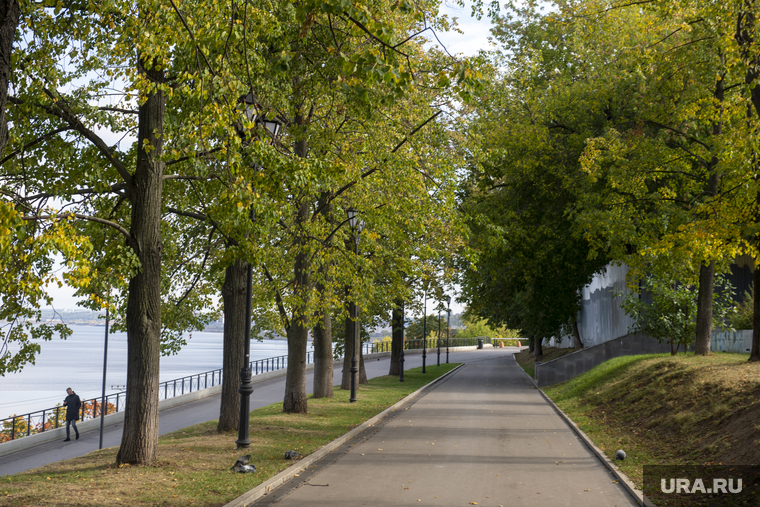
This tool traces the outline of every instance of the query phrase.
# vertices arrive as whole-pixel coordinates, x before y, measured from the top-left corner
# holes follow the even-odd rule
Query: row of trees
[[[457,162],[460,158],[454,110],[479,87],[479,74],[472,62],[455,60],[425,39],[432,31],[449,29],[449,21],[437,15],[438,2],[375,1],[359,5],[341,0],[219,2],[160,0],[85,2],[5,2],[0,31],[0,147],[0,311],[11,352],[0,359],[0,375],[33,361],[42,340],[71,334],[62,323],[40,323],[40,305],[51,304],[45,285],[60,282],[53,271],[57,254],[64,262],[63,277],[94,310],[108,306],[128,337],[127,406],[118,463],[149,464],[157,458],[159,357],[183,346],[183,331],[201,328],[215,316],[214,299],[220,295],[224,314],[224,380],[219,430],[237,428],[239,409],[237,373],[243,365],[247,270],[253,269],[251,291],[257,330],[274,330],[287,336],[289,361],[283,411],[306,414],[305,357],[308,333],[313,331],[316,352],[315,396],[332,396],[332,321],[349,323],[347,306],[355,301],[364,318],[391,313],[422,291],[431,292],[451,277],[450,258],[463,233],[454,204]],[[346,222],[346,209],[355,207],[364,223],[359,256],[352,255],[353,236]],[[282,131],[265,129],[263,120],[277,122]]]
[[[716,271],[721,273],[740,252],[758,256],[758,198],[758,150],[760,118],[760,45],[759,6],[755,0],[703,1],[656,0],[641,2],[581,2],[558,0],[544,10],[545,2],[508,3],[507,10],[496,16],[494,34],[504,48],[495,60],[501,70],[480,99],[474,130],[480,149],[471,153],[469,179],[462,191],[479,260],[467,267],[462,283],[476,313],[495,323],[520,328],[533,339],[540,356],[542,338],[567,333],[580,342],[574,320],[580,304],[580,289],[609,262],[623,262],[630,267],[629,286],[635,291],[646,273],[672,284],[698,285],[695,334],[697,354],[709,353]],[[757,321],[750,360],[760,360],[760,328]],[[760,282],[760,270],[755,270],[755,286]]]

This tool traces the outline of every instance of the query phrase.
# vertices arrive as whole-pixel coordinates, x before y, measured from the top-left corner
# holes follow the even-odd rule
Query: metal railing
[[[437,348],[439,339],[428,339],[423,341],[422,339],[404,340],[404,350],[422,349],[424,344],[424,349]],[[485,344],[490,344],[492,339],[485,337],[475,338],[450,338],[448,341],[449,347],[478,346],[478,340],[483,339]],[[364,343],[364,353],[369,353],[390,352],[392,342],[388,341],[368,343]],[[445,349],[447,345],[447,341],[445,337],[440,338],[440,348]]]
[[[0,420],[0,443],[65,426],[66,418],[66,407],[58,406]],[[222,368],[159,383],[159,400],[165,400],[222,384]],[[287,354],[249,362],[253,375],[257,375],[286,368],[288,361]],[[93,419],[101,416],[101,397],[82,399],[80,420]],[[107,395],[105,400],[106,414],[116,413],[124,409],[126,397],[126,390]],[[363,344],[363,355],[391,351],[391,342],[367,342]],[[472,346],[477,345],[478,338],[449,338],[449,347]],[[417,340],[405,340],[404,345],[405,350],[422,349],[423,340]],[[424,341],[425,348],[434,348],[438,346],[438,339],[430,339]],[[306,364],[314,363],[314,352],[307,352]],[[440,341],[441,348],[445,349],[447,341],[442,337]],[[491,338],[484,338],[485,343],[491,343]]]
[[[64,426],[66,422],[66,407],[58,406],[0,420],[0,443],[12,440]],[[159,383],[159,400],[166,400],[196,391],[213,387],[222,383],[222,368]],[[249,362],[253,375],[258,375],[286,368],[287,364],[287,355],[282,355]],[[82,399],[82,405],[80,411],[80,420],[94,419],[101,416],[101,397]],[[125,390],[107,395],[105,400],[106,414],[116,413],[124,409],[126,394]],[[314,363],[314,352],[307,352],[306,364]]]

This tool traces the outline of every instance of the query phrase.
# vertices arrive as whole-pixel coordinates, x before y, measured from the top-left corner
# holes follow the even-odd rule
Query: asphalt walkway
[[[416,400],[397,410],[394,416],[350,441],[298,476],[250,505],[283,507],[386,506],[576,506],[581,507],[637,505],[631,496],[542,396],[511,358],[512,350],[488,348],[457,356],[453,362],[467,361],[465,366]]]

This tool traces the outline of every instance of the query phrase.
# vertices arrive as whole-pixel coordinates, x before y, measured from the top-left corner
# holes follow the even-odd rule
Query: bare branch
[[[43,141],[47,141],[52,137],[57,134],[70,130],[70,127],[62,127],[41,136],[9,154],[0,161],[0,165],[4,164],[7,161],[30,148]]]
[[[197,158],[212,154],[222,150],[224,147],[218,147],[216,148],[195,153],[194,155],[190,155],[173,160],[167,161],[165,164],[167,167],[174,164],[193,158]]]
[[[290,325],[288,317],[283,302],[279,288],[274,287],[273,289],[275,293],[276,304],[277,304],[279,314],[283,320],[284,326],[286,330],[290,330]],[[268,281],[274,285],[274,280],[265,264],[262,263],[262,267],[265,275]]]
[[[414,134],[423,128],[429,123],[439,116],[444,111],[440,110],[415,128],[396,145],[391,152],[392,154],[399,150]],[[321,210],[325,206],[330,203],[336,198],[355,185],[359,180],[354,180],[345,185],[334,194],[333,195],[330,200],[321,206],[314,212],[313,217],[315,217]],[[361,179],[365,179],[380,169],[381,165],[388,159],[386,157],[382,162],[371,169],[363,173],[360,177]]]
[[[46,220],[65,218],[73,217],[82,220],[94,222],[106,225],[120,232],[128,241],[132,242],[132,237],[128,231],[120,225],[115,222],[96,217],[74,213],[65,213],[57,215],[44,215],[24,216],[23,220],[29,221]]]

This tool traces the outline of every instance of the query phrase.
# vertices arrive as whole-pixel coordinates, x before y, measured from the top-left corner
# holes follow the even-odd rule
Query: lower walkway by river
[[[42,444],[11,454],[0,456],[0,476],[18,473],[50,463],[80,456],[98,449],[100,430],[81,432],[81,438],[77,441],[65,442],[55,441]],[[219,415],[221,395],[217,395],[159,411],[159,435],[170,433],[191,425],[218,419]],[[264,380],[253,378],[255,390],[251,396],[251,410],[282,401],[285,389],[285,378],[283,369],[283,376]],[[365,359],[365,368],[369,378],[387,375],[389,368],[389,357],[384,357],[379,359]],[[122,423],[104,427],[103,447],[111,447],[120,445],[123,429]],[[422,355],[418,353],[407,353],[405,367],[412,368],[422,366]],[[450,352],[450,362],[462,362],[466,360],[467,355],[477,351],[467,350]],[[334,374],[335,382],[339,384],[342,373],[342,361],[336,361]],[[306,385],[308,392],[312,392],[313,374],[310,369],[307,373]],[[427,353],[427,364],[436,364],[436,353]],[[445,348],[441,356],[441,361],[445,362]]]

